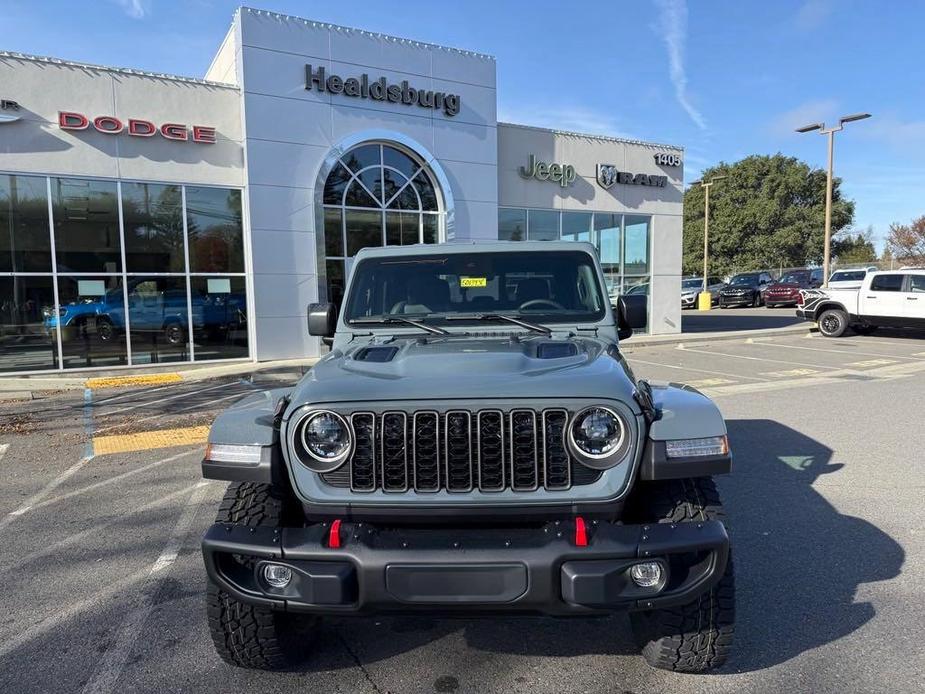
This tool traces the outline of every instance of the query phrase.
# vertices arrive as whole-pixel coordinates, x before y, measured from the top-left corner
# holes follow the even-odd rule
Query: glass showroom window
[[[28,371],[57,368],[57,344],[46,327],[55,309],[46,177],[7,175],[3,173],[0,177],[0,372]],[[45,273],[40,275],[22,276],[13,273]]]
[[[245,357],[249,355],[240,190],[133,182],[0,174],[0,372],[103,367]]]
[[[409,154],[391,145],[375,143],[356,146],[340,158],[326,179],[323,195],[324,209],[323,217],[325,262],[328,298],[338,305],[343,295],[346,261],[365,247],[439,242],[442,214],[437,186],[424,165]]]

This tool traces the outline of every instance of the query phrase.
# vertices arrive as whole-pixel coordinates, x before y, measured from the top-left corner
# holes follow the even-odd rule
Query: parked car
[[[727,285],[720,291],[719,308],[725,308],[733,306],[760,306],[763,301],[763,294],[772,281],[770,273],[762,271],[756,272],[742,273],[735,275]]]
[[[860,288],[866,275],[870,272],[876,271],[877,268],[848,268],[837,270],[830,275],[828,285],[829,288],[854,289]]]
[[[703,291],[703,278],[694,277],[682,279],[681,290],[681,308],[694,308],[697,304],[697,297],[699,293]],[[721,289],[727,285],[720,277],[710,276],[708,279],[707,291],[711,293],[711,304],[715,304],[718,302]]]
[[[800,290],[816,288],[821,285],[821,274],[814,278],[811,270],[796,270],[788,272],[768,286],[764,293],[764,302],[767,307],[786,306],[795,306],[800,296]]]
[[[840,337],[850,328],[861,334],[868,334],[880,327],[896,327],[925,328],[925,270],[867,272],[860,289],[829,288],[803,291],[796,313],[798,317],[818,322],[819,332],[828,337]]]
[[[298,384],[255,394],[219,415],[212,425],[202,466],[203,477],[230,481],[215,522],[203,536],[208,626],[215,649],[226,662],[246,668],[290,668],[306,657],[319,618],[385,614],[594,616],[625,610],[643,654],[650,665],[675,671],[703,672],[722,665],[730,649],[734,616],[734,576],[721,505],[711,476],[731,472],[726,426],[716,405],[693,387],[636,380],[619,347],[646,318],[645,294],[622,295],[614,312],[604,289],[604,277],[593,245],[573,242],[366,248],[357,254],[339,315],[332,303],[309,306],[308,333],[332,342],[332,350]]]

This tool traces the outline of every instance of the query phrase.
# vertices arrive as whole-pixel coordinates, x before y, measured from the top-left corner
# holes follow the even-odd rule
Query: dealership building
[[[306,330],[306,305],[319,300],[339,301],[354,256],[362,247],[492,240],[589,240],[598,248],[611,297],[628,292],[648,295],[650,333],[679,332],[683,155],[680,147],[497,122],[496,61],[487,55],[241,7],[205,76],[199,79],[0,52],[0,373],[127,367],[237,359],[259,361],[317,356],[323,348]]]

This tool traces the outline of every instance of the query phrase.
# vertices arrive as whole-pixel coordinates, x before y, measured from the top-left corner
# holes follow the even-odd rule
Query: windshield
[[[543,322],[584,322],[600,320],[605,314],[606,298],[601,290],[593,260],[586,252],[558,252],[528,251],[524,252],[484,253],[381,257],[361,260],[355,267],[344,316],[347,322],[400,316],[426,318],[428,322],[440,322],[469,314],[476,320],[478,314],[497,313],[522,316],[528,320]]]
[[[682,289],[695,289],[703,286],[703,279],[688,279],[682,281]]]
[[[779,283],[785,283],[800,284],[809,282],[809,273],[786,273],[779,281]]]
[[[758,282],[758,275],[738,275],[733,277],[731,281],[731,285],[742,286],[757,286]]]
[[[830,277],[830,281],[862,281],[866,275],[866,270],[860,270],[858,271],[842,271],[836,272]]]

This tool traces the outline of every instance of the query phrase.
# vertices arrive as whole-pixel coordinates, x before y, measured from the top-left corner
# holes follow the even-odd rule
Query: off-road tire
[[[820,332],[823,336],[835,338],[842,336],[847,330],[849,325],[847,313],[841,309],[831,308],[823,311],[818,317],[817,322]]]
[[[735,604],[734,570],[731,553],[724,574],[717,585],[691,602],[680,606],[630,614],[633,633],[645,659],[652,667],[679,672],[702,673],[722,667],[730,651],[734,629]],[[725,520],[725,514],[713,479],[706,477],[658,482],[639,482],[628,509],[635,522],[677,523],[710,520]]]
[[[216,652],[227,663],[242,667],[267,670],[285,669],[297,664],[305,657],[304,643],[314,622],[312,618],[282,612],[237,601],[210,581],[207,587],[206,602],[209,627]],[[290,513],[284,496],[275,492],[270,485],[250,482],[231,483],[219,507],[216,522],[255,527],[280,527]]]

